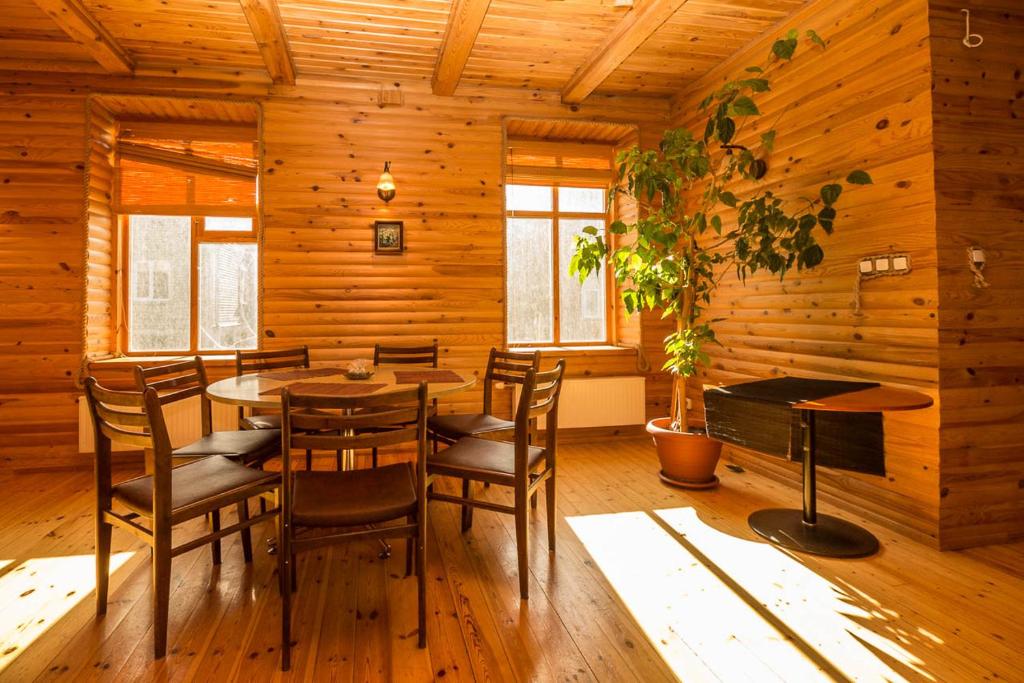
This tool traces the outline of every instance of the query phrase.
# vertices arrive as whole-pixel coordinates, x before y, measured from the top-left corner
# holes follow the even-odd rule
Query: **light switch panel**
[[[873,264],[871,259],[865,259],[860,261],[859,266],[859,272],[862,274],[868,274],[874,271]]]
[[[892,258],[892,266],[895,271],[905,271],[909,269],[909,258],[906,256],[897,256]]]
[[[886,272],[890,270],[890,260],[886,257],[881,258],[876,258],[874,262],[874,267],[877,272]]]

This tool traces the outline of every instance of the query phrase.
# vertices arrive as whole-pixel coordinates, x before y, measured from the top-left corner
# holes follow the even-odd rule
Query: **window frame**
[[[210,215],[195,215],[191,212],[178,213],[148,210],[144,207],[133,207],[141,210],[117,214],[118,223],[116,291],[117,312],[112,318],[118,354],[129,357],[144,357],[222,354],[234,352],[228,349],[204,349],[198,347],[199,327],[199,253],[201,244],[257,244],[258,279],[258,291],[262,281],[262,250],[259,235],[259,218],[257,209],[242,211],[230,208],[205,212]],[[130,221],[132,217],[143,215],[188,217],[190,221],[190,324],[188,349],[156,351],[131,351],[129,343],[130,310],[132,295],[130,288]],[[247,217],[252,219],[252,230],[248,232],[236,231],[206,231],[205,222],[208,217]],[[262,308],[257,291],[258,298],[256,327],[258,331],[262,329]],[[260,347],[260,335],[257,331],[257,342],[252,351]]]
[[[604,340],[598,340],[563,342],[561,338],[560,284],[561,270],[559,255],[559,218],[604,220],[606,239],[614,216],[609,200],[612,190],[611,182],[602,182],[591,179],[561,177],[548,179],[534,178],[520,180],[506,179],[506,185],[528,185],[552,188],[552,211],[511,210],[507,208],[507,189],[503,188],[503,238],[505,265],[504,289],[505,311],[503,334],[508,348],[578,348],[610,345],[614,343],[614,281],[609,259],[605,258],[605,315]],[[513,342],[508,341],[508,328],[509,320],[507,247],[509,218],[539,218],[552,220],[552,237],[553,309],[553,341]],[[601,189],[605,192],[604,213],[559,211],[559,187]]]

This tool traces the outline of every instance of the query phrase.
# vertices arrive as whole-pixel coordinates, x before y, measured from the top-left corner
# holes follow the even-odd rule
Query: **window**
[[[258,253],[253,217],[208,217],[133,215],[128,217],[126,230],[127,316],[127,352],[132,353],[170,353],[256,349],[258,329]]]
[[[506,186],[507,318],[509,344],[534,345],[547,344],[560,345],[604,343],[608,341],[607,290],[606,271],[602,270],[582,283],[568,272],[575,237],[587,226],[593,226],[603,234],[607,219],[606,188],[510,184]]]

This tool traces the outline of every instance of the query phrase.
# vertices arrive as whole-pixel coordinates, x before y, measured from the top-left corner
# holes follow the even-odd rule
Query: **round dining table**
[[[367,379],[351,379],[346,376],[346,367],[320,367],[274,370],[225,378],[209,384],[205,393],[211,401],[225,404],[258,409],[280,409],[282,391],[286,386],[292,391],[331,396],[350,396],[387,394],[410,388],[422,381],[427,381],[428,398],[432,399],[457,393],[473,387],[478,381],[474,370],[414,367],[399,365],[383,365],[374,367],[375,373]],[[353,465],[354,454],[344,453],[343,468],[350,469]]]

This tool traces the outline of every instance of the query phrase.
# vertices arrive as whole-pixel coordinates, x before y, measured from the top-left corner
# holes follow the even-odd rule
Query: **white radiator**
[[[172,446],[176,448],[197,440],[201,435],[200,398],[196,396],[179,402],[164,406],[164,416]],[[83,395],[78,401],[79,453],[94,453],[93,427],[87,401]],[[238,430],[238,407],[219,403],[212,403],[213,430],[218,431]],[[141,450],[136,446],[113,443],[111,449],[115,451]]]
[[[559,402],[558,423],[560,429],[644,424],[646,420],[645,397],[645,378],[641,376],[611,377],[568,379],[563,382]],[[520,387],[515,385],[514,407],[518,406]],[[546,428],[543,416],[539,421],[539,428]]]

